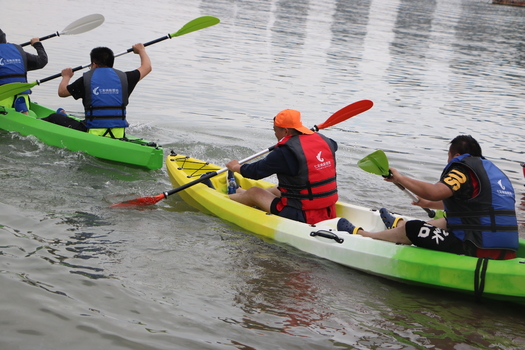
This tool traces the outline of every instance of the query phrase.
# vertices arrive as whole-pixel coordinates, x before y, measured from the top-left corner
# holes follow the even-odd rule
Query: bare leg
[[[255,206],[267,212],[270,212],[270,207],[272,202],[276,196],[272,193],[271,189],[265,189],[258,187],[252,187],[244,191],[239,191],[236,193],[228,196],[233,200],[251,207]]]
[[[399,225],[395,228],[378,232],[371,232],[360,230],[356,233],[363,236],[368,237],[379,240],[387,241],[395,243],[406,244],[412,244],[412,242],[407,238],[405,230],[405,225],[400,223],[399,221]]]
[[[387,241],[395,243],[406,244],[412,244],[412,242],[407,238],[405,228],[405,221],[399,221],[398,226],[392,229],[382,231],[378,232],[369,232],[362,230],[358,230],[357,234],[375,239]],[[428,223],[439,228],[446,229],[446,219],[444,218],[428,221]]]

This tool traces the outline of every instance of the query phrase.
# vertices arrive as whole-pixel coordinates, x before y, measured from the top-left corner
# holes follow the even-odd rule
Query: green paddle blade
[[[0,101],[6,99],[31,88],[38,84],[37,82],[32,82],[34,83],[10,83],[0,86]]]
[[[388,176],[390,175],[389,168],[389,164],[388,159],[385,154],[382,150],[377,150],[357,162],[358,166],[363,170],[377,175]]]
[[[217,18],[212,16],[202,16],[191,21],[185,24],[181,29],[174,33],[169,35],[171,38],[183,35],[202,29],[218,24],[221,21]]]

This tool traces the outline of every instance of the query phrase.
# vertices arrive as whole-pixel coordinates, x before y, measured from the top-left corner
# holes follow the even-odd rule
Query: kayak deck
[[[98,158],[153,169],[158,169],[162,167],[164,155],[161,147],[152,142],[130,136],[126,140],[114,139],[91,134],[54,124],[40,119],[55,112],[51,109],[32,102],[30,109],[35,115],[27,115],[16,112],[13,108],[0,107],[0,128],[9,131],[15,131],[25,136],[33,135],[43,142],[48,145],[75,151],[81,151]]]
[[[488,261],[485,274],[482,270],[484,262],[476,258],[376,240],[358,235],[352,235],[345,231],[337,231],[338,218],[310,225],[279,217],[230,200],[227,194],[226,174],[220,174],[210,179],[215,189],[200,183],[178,192],[181,198],[189,204],[205,213],[211,214],[254,234],[293,246],[298,249],[352,268],[403,282],[471,293],[479,293],[486,297],[507,300],[525,304],[525,242],[521,238],[518,258],[504,261]],[[218,166],[189,157],[172,154],[166,158],[166,167],[173,186],[178,187],[196,179],[203,174],[219,170]],[[343,217],[369,231],[377,231],[386,229],[378,211],[342,202],[336,204],[338,217]],[[263,180],[252,180],[244,178],[236,173],[237,182],[244,190],[254,185],[267,188],[275,185]]]

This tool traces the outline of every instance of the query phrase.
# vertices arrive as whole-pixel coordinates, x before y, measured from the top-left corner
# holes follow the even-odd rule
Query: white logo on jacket
[[[322,158],[322,151],[320,151],[317,155],[316,157],[319,162],[323,162],[324,160],[324,158]]]
[[[322,156],[322,151],[320,151],[317,155],[316,157],[317,159],[320,163],[314,165],[314,168],[317,170],[321,170],[332,166],[332,162],[330,161],[325,161],[325,160]]]
[[[109,89],[105,88],[101,88],[98,86],[93,89],[93,93],[94,95],[105,94],[119,94],[120,92],[121,91],[117,88],[113,88]]]

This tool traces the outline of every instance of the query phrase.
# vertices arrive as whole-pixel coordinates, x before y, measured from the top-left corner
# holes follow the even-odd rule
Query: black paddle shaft
[[[39,40],[41,41],[52,38],[56,36],[60,36],[60,34],[58,31],[52,34],[46,35],[48,36],[40,37]],[[19,46],[24,47],[29,45],[32,43],[29,41],[24,43],[23,43]]]

